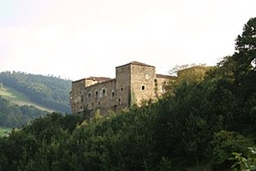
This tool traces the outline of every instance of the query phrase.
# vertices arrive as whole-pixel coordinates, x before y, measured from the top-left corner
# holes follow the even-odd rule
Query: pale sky
[[[243,25],[252,17],[256,17],[256,0],[251,0],[0,0],[0,71],[20,71],[28,73],[59,76],[73,80],[91,76],[98,76],[115,77],[115,67],[133,61],[137,61],[156,66],[157,73],[168,74],[168,70],[172,69],[175,65],[196,64],[204,63],[208,65],[215,65],[222,57],[234,54],[234,45],[237,35],[242,33]]]

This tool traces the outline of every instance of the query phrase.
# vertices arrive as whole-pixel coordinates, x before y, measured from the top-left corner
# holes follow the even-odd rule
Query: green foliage
[[[118,171],[131,171],[203,170],[207,171],[216,170],[232,170],[231,166],[236,163],[241,170],[255,169],[255,153],[251,154],[246,151],[247,147],[255,146],[256,102],[254,86],[255,78],[250,77],[256,71],[249,70],[245,67],[239,67],[239,63],[243,64],[244,60],[238,58],[251,58],[250,51],[254,48],[244,49],[239,43],[238,53],[226,58],[215,67],[210,70],[203,79],[194,81],[186,78],[173,87],[172,92],[161,98],[155,103],[148,101],[142,107],[133,106],[130,110],[126,110],[104,117],[97,111],[92,118],[87,118],[90,114],[85,112],[80,115],[66,115],[54,113],[36,119],[19,130],[13,130],[9,137],[0,138],[0,170],[13,170],[34,171],[53,170]],[[232,153],[235,154],[235,160],[229,160]],[[46,87],[36,85],[42,89]]]
[[[26,95],[31,101],[47,108],[53,109],[55,111],[59,111],[64,113],[68,113],[70,112],[69,101],[69,92],[71,89],[71,81],[69,80],[65,80],[55,77],[51,76],[47,76],[28,74],[20,72],[1,72],[0,75],[0,82],[3,86],[7,86],[12,88],[19,92],[20,92]]]
[[[45,115],[48,112],[40,110],[32,106],[26,106],[28,105],[23,106],[19,106],[14,104],[12,104],[7,100],[0,97],[0,127],[9,127],[9,128],[13,127],[17,127],[19,128],[28,123],[32,120],[38,117]]]
[[[8,136],[8,133],[12,130],[10,128],[6,128],[0,127],[0,137],[7,136]]]
[[[158,171],[168,171],[173,170],[173,164],[172,163],[168,158],[162,157],[162,159],[159,165],[159,167]]]
[[[249,152],[246,156],[245,158],[243,154],[242,156],[242,153],[234,152],[232,153],[234,157],[230,159],[237,161],[236,162],[236,163],[231,167],[235,169],[235,171],[255,171],[256,169],[256,154],[255,147],[250,147],[248,148]]]
[[[211,151],[213,163],[215,163],[215,168],[230,169],[232,165],[233,161],[229,161],[232,156],[232,152],[238,152],[244,154],[246,154],[246,148],[253,145],[253,142],[249,139],[245,137],[238,133],[234,132],[220,131],[213,136],[213,140],[210,143],[211,147]]]

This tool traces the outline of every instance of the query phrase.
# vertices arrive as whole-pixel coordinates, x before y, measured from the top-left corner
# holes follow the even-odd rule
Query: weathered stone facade
[[[155,67],[150,65],[134,61],[124,65],[116,67],[116,78],[114,79],[103,77],[91,77],[75,81],[72,82],[72,89],[70,93],[70,101],[72,113],[77,113],[81,112],[86,109],[90,110],[94,110],[99,109],[103,113],[110,111],[117,111],[121,109],[130,107],[135,104],[140,105],[143,100],[155,99],[160,96],[165,92],[164,88],[166,83],[171,79],[173,79],[173,77],[166,75],[155,74]]]

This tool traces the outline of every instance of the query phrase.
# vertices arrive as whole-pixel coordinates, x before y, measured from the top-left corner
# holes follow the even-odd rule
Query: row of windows
[[[96,89],[95,94],[95,96],[93,97],[98,98],[99,96],[103,97],[108,95],[107,94],[106,89],[102,89],[102,91],[100,95],[99,93]],[[90,100],[92,96],[92,94],[90,91],[87,95],[88,100]],[[115,94],[114,90],[112,90],[111,95],[112,99],[115,95]],[[84,100],[84,96],[82,94],[81,96],[81,102],[85,101]]]
[[[121,104],[122,100],[121,101],[121,96],[118,100],[118,103]],[[102,102],[98,101],[98,105],[101,105],[101,103]],[[94,103],[92,103],[92,106],[94,106]]]
[[[102,89],[102,93],[101,96],[107,96],[107,94],[106,89]],[[92,96],[92,94],[90,91],[87,96],[88,98],[88,100],[90,100]],[[99,93],[96,89],[95,94],[95,98],[98,98],[99,97]],[[115,94],[114,90],[112,90],[111,95],[112,99],[115,95]],[[145,90],[146,88],[145,84],[144,86],[143,84],[141,87],[141,90]],[[81,96],[81,102],[85,101],[84,100],[84,98],[82,94]],[[119,90],[123,91],[125,89],[122,88]]]
[[[122,104],[122,101],[121,96],[118,100],[118,104]],[[101,105],[101,103],[102,102],[98,101],[98,105]],[[83,109],[83,106],[81,104],[80,109]],[[90,104],[93,106],[94,106],[94,103]]]
[[[106,89],[102,89],[102,90],[101,94],[102,93],[101,95],[103,96],[107,96],[107,94]],[[99,93],[96,89],[95,94],[95,96],[93,97],[98,98],[99,97]],[[87,94],[89,101],[92,96],[92,93],[90,92],[89,91],[88,96]],[[114,90],[112,90],[111,95],[112,99],[115,95],[115,94]],[[122,88],[119,90],[123,91],[125,89]]]
[[[102,91],[102,96],[107,96],[106,90],[104,88]],[[99,97],[99,93],[96,89],[95,94],[95,98]],[[92,94],[90,91],[88,94],[88,95],[89,100],[92,96]],[[114,90],[112,90],[111,95],[113,98],[115,95]]]

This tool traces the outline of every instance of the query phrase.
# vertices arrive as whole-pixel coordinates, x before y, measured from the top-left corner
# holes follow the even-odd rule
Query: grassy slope
[[[8,135],[6,134],[12,130],[13,129],[9,128],[1,128],[0,126],[0,137],[2,137],[6,135]]]
[[[28,97],[22,93],[19,92],[14,89],[10,88],[5,86],[5,87],[0,89],[0,96],[6,99],[11,101],[11,102],[20,106],[25,105],[29,105],[29,106],[31,105],[41,110],[45,110],[49,112],[53,112],[52,111],[51,109],[48,109],[37,104],[30,101]]]

